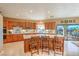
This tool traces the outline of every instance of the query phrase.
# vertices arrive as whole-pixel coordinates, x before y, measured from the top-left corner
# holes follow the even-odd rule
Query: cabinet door
[[[17,41],[18,40],[17,35],[18,34],[13,34],[13,42]]]
[[[7,21],[8,23],[6,24],[8,24],[7,28],[10,29],[12,29],[12,21]]]
[[[8,43],[9,41],[8,35],[6,35],[6,39],[3,40],[4,43]]]
[[[32,30],[33,28],[33,23],[31,22],[30,21],[29,25]]]
[[[31,22],[27,21],[25,25],[26,29],[31,29]]]
[[[29,46],[29,42],[30,44],[29,39],[25,39],[27,40],[24,40],[24,51],[25,53],[30,51],[29,47],[30,45]]]
[[[25,24],[26,30],[28,28],[28,24],[30,23],[26,22]]]
[[[26,22],[22,22],[22,26],[23,24],[22,28],[25,29],[26,27]]]
[[[23,34],[18,34],[17,37],[18,38],[17,41],[23,41]]]
[[[45,29],[55,29],[55,22],[45,22]]]
[[[10,38],[8,39],[10,43],[11,42],[13,41],[13,35],[9,35],[8,37]]]
[[[15,22],[17,23],[16,26],[19,27],[23,27],[22,22]]]
[[[13,35],[6,35],[6,40],[5,38],[4,43],[7,43],[12,42],[13,37],[11,36]]]
[[[23,41],[24,40],[23,35],[24,34],[20,34],[20,40]]]
[[[28,22],[28,25],[29,29],[32,29],[32,22]]]
[[[52,22],[48,22],[48,29],[52,29],[52,24],[53,26]]]
[[[32,23],[31,25],[32,29],[36,29],[36,23]]]
[[[14,21],[13,22],[13,27],[14,27],[18,26],[18,22]]]
[[[45,29],[49,29],[49,23],[47,22],[45,22]]]
[[[55,29],[55,22],[51,22],[51,29]]]
[[[3,20],[3,26],[7,28],[8,24],[7,20]]]

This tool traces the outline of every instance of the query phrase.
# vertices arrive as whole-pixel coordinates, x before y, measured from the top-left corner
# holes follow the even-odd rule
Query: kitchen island
[[[55,44],[55,39],[60,39],[61,40],[62,38],[62,43],[59,43],[63,45],[61,48],[62,48],[62,51],[64,51],[64,36],[60,35],[48,34],[41,34],[36,33],[32,34],[29,34],[31,35],[26,34],[22,37],[24,37],[24,51],[25,53],[30,52],[30,43],[32,39],[33,38],[31,37],[36,38],[35,44],[38,40],[38,45],[36,46],[40,49],[41,49],[42,39],[43,41],[46,37],[47,40],[49,40],[49,50],[53,50],[54,52],[54,48],[56,43]]]

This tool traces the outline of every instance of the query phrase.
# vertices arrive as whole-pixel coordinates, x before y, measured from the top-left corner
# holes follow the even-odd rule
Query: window
[[[67,29],[67,33],[73,36],[79,36],[79,25],[77,24],[78,25],[74,24],[76,25],[68,25]]]
[[[62,35],[64,35],[64,27],[62,26],[57,26],[57,34]]]
[[[38,24],[37,27],[37,33],[45,33],[45,28],[44,24]]]

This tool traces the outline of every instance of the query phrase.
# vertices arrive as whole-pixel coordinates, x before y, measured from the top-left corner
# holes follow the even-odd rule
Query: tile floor
[[[20,41],[21,42],[7,43],[7,44],[4,44],[4,47],[3,50],[0,53],[1,56],[30,56],[30,53],[24,53],[24,45],[23,45],[24,43],[23,41]],[[72,41],[65,41],[65,44],[64,45],[65,47],[64,47],[64,56],[79,56],[79,47],[74,44],[74,45]],[[39,55],[35,54],[35,56],[47,56],[49,54],[43,53],[43,54],[40,52]],[[50,51],[50,55],[49,56],[54,56],[53,51]],[[75,43],[76,43],[76,42]],[[77,42],[78,43],[78,42]],[[41,51],[41,50],[40,51]]]

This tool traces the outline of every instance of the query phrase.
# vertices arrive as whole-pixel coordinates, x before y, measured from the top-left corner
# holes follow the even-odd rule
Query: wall
[[[3,46],[3,17],[4,16],[0,15],[0,50]]]
[[[53,20],[57,23],[55,24],[79,24],[79,17],[68,17],[66,18],[60,18]],[[64,23],[66,22],[62,23],[60,22],[62,21],[66,21],[64,20],[69,20],[67,21],[72,20],[72,21],[75,20],[75,22],[70,22]]]

